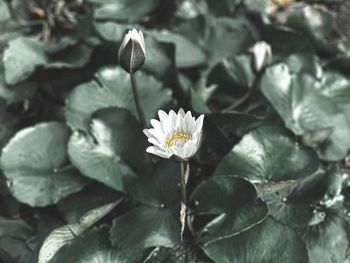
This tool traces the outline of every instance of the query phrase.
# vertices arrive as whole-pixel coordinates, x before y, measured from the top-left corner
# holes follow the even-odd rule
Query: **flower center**
[[[189,135],[187,133],[183,132],[177,132],[179,133],[175,133],[168,138],[165,143],[168,148],[170,148],[175,145],[175,146],[180,147],[182,147],[185,143],[191,139]]]

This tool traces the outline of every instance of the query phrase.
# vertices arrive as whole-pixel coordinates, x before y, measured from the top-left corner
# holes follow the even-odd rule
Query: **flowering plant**
[[[173,1],[145,0],[54,0],[2,0],[0,4],[0,149],[0,263],[73,263],[92,262],[155,263],[159,262],[252,263],[348,263],[350,259],[350,150],[350,58],[347,1],[262,0],[226,1],[194,0]]]

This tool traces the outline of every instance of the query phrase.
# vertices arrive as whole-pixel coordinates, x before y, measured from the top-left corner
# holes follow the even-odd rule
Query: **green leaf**
[[[218,85],[220,89],[224,89],[231,94],[237,91],[246,91],[253,88],[253,84],[255,80],[256,76],[253,70],[252,65],[251,57],[247,55],[239,55],[226,58],[216,65],[208,76],[207,85]]]
[[[188,22],[181,25],[178,31],[180,33],[199,46],[207,55],[207,64],[210,67],[221,61],[223,58],[239,54],[247,50],[247,48],[257,41],[258,35],[256,29],[243,13],[238,13],[234,18],[224,17],[216,17],[208,15],[202,15],[188,21]]]
[[[68,224],[72,224],[77,223],[80,218],[88,211],[100,206],[104,204],[112,202],[121,198],[122,194],[117,192],[114,190],[101,184],[95,183],[91,183],[85,187],[80,191],[60,200],[56,205],[57,209],[62,217]]]
[[[128,26],[124,24],[113,22],[95,22],[95,28],[102,38],[109,41],[113,41],[118,42],[122,41],[125,35],[125,33],[128,28]]]
[[[149,33],[159,41],[166,43],[174,43],[176,50],[175,55],[176,66],[179,68],[185,68],[197,66],[206,62],[206,55],[199,46],[193,43],[182,35],[168,31],[165,30],[161,31],[152,31]]]
[[[295,142],[294,137],[283,128],[276,126],[265,126],[256,129],[245,135],[239,143],[223,159],[216,169],[215,174],[219,175],[224,174],[230,174],[239,176],[255,182],[275,182],[293,180],[305,177],[311,174],[318,168],[319,162],[315,153],[310,149]]]
[[[209,11],[214,14],[218,16],[232,16],[234,13],[236,9],[237,5],[239,5],[240,1],[238,0],[224,0],[219,2],[215,0],[206,0],[205,2],[207,3]]]
[[[36,94],[38,86],[33,82],[24,82],[13,85],[15,86],[10,86],[6,85],[2,78],[1,74],[0,77],[0,97],[6,101],[9,104],[20,102],[28,98],[32,97]]]
[[[14,84],[25,79],[31,75],[35,68],[46,63],[46,59],[42,45],[37,41],[33,39],[27,38],[18,38],[9,42],[9,47],[4,51],[3,61],[5,69],[5,79],[8,84]]]
[[[350,146],[350,138],[348,135],[350,132],[350,123],[341,108],[341,107],[348,108],[345,100],[350,99],[350,95],[346,88],[349,87],[350,81],[337,75],[322,74],[322,79],[318,80],[307,74],[299,74],[295,75],[291,74],[287,65],[283,64],[279,64],[267,69],[261,81],[261,89],[266,98],[272,103],[274,107],[283,119],[287,127],[293,131],[296,135],[301,135],[307,132],[325,129],[331,127],[335,130],[326,141],[317,148],[320,158],[325,160],[336,161],[342,159],[346,154]]]
[[[156,246],[172,247],[178,244],[180,240],[180,233],[181,229],[180,222],[180,195],[178,187],[180,176],[180,164],[167,160],[163,160],[157,164],[153,175],[146,177],[139,178],[135,183],[129,185],[128,191],[137,202],[141,203],[141,205],[118,217],[113,221],[113,225],[110,231],[110,237],[113,245],[119,248],[151,247]]]
[[[176,61],[175,60],[175,47],[173,43],[167,43],[158,41],[153,37],[146,33],[145,38],[145,44],[147,52],[146,56],[146,60],[144,65],[142,69],[154,76],[158,79],[162,79],[165,83],[169,83],[174,77],[175,71],[176,70],[175,65]]]
[[[142,262],[143,252],[138,249],[134,249],[120,250],[112,249],[108,239],[108,227],[103,227],[99,228],[95,228],[83,234],[78,238],[75,238],[60,249],[48,263],[84,263],[88,262],[101,263],[135,263]]]
[[[127,0],[110,0],[104,1],[88,0],[97,6],[95,9],[95,18],[99,20],[105,20],[107,19],[119,21],[125,21],[131,23],[139,21],[145,16],[154,10],[158,6],[159,2],[158,0],[135,0],[131,2]]]
[[[238,17],[233,19],[231,18],[221,17],[213,19],[208,17],[208,26],[205,37],[203,42],[204,48],[209,55],[209,65],[213,65],[215,64],[224,58],[241,52],[255,42],[257,36],[254,28],[247,19],[241,16],[236,16]]]
[[[34,233],[34,229],[27,223],[21,219],[8,219],[0,216],[0,261],[5,263],[18,262],[28,263],[33,258],[34,254],[28,247],[27,241],[32,237]]]
[[[194,206],[192,212],[197,215],[208,214],[218,215],[203,228],[199,234],[199,238],[200,242],[210,242],[237,234],[259,223],[264,220],[268,212],[266,204],[257,198],[256,191],[253,185],[247,181],[243,179],[228,175],[216,176],[200,184],[193,192],[190,199]]]
[[[325,263],[344,262],[347,256],[347,251],[349,247],[349,240],[347,235],[348,229],[347,222],[340,217],[333,211],[328,210],[324,220],[318,224],[309,226],[302,229],[301,232],[302,237],[307,247],[310,260],[310,263],[316,263],[320,262]]]
[[[332,54],[339,53],[343,56],[349,57],[350,51],[347,44],[347,39],[343,36],[338,33],[339,32],[336,19],[338,15],[321,5],[306,5],[301,8],[296,8],[287,14],[285,20],[285,24],[288,26],[301,31],[308,37],[317,48],[324,52],[327,52]]]
[[[209,257],[216,262],[221,263],[241,262],[250,263],[277,263],[281,262],[288,263],[308,263],[308,254],[303,242],[291,228],[281,224],[269,217],[265,221],[238,235],[202,246],[202,248]]]
[[[114,106],[128,109],[137,118],[137,114],[131,89],[129,76],[125,71],[118,67],[109,67],[99,70],[96,76],[99,82],[93,81],[82,84],[75,88],[68,97],[66,104],[66,118],[69,125],[74,129],[88,130],[87,124],[88,124],[91,116],[96,110]],[[167,89],[163,89],[161,83],[154,78],[142,72],[137,72],[135,76],[141,102],[143,108],[146,116],[146,120],[153,118],[158,110],[171,101],[171,92]]]
[[[197,155],[200,162],[204,163],[217,165],[227,153],[231,150],[233,145],[248,131],[256,127],[263,121],[255,116],[237,112],[230,112],[228,113],[210,113],[206,114],[203,129],[203,141]],[[199,100],[198,96],[196,99]]]
[[[318,207],[322,206],[323,207],[331,206],[339,196],[341,192],[342,179],[339,173],[332,171],[325,172],[322,170],[318,170],[318,171],[295,185],[269,195],[264,195],[263,198],[267,202],[269,209],[269,214],[273,216],[278,221],[293,227],[304,227],[318,221],[323,217],[324,213],[318,211]]]
[[[33,97],[34,96],[36,92],[38,87],[36,83],[32,82],[23,82],[13,85],[8,85],[5,80],[4,73],[4,68],[2,64],[2,62],[0,62],[0,97],[4,99],[8,104],[14,103],[22,101],[27,98]]]
[[[69,137],[69,129],[63,124],[56,122],[42,123],[32,127],[26,128],[17,133],[2,150],[1,161],[2,168],[7,179],[10,191],[21,202],[34,206],[44,206],[56,203],[61,199],[83,188],[88,181],[82,177],[76,169],[68,164],[67,145]]]
[[[277,62],[279,58],[284,57],[294,53],[301,52],[310,52],[314,51],[314,48],[308,39],[306,39],[303,33],[297,30],[287,27],[279,25],[272,24],[268,24],[263,30],[265,38],[271,46],[273,53],[273,59]]]
[[[198,215],[205,214],[219,214],[235,210],[238,207],[250,202],[255,201],[256,197],[256,191],[253,185],[247,181],[241,178],[236,177],[231,175],[219,175],[211,178],[203,182],[195,188],[190,198],[191,201],[195,203],[195,207],[193,208],[193,212]]]
[[[18,239],[25,240],[30,237],[33,233],[33,229],[26,222],[21,219],[9,219],[2,217],[0,217],[0,238],[9,237],[15,238]]]
[[[74,224],[66,225],[56,229],[50,233],[44,242],[40,249],[38,263],[46,263],[50,261],[61,247],[62,247],[70,241],[78,237],[90,227],[115,208],[119,204],[121,200],[115,202],[106,204],[102,206],[96,208],[84,214],[78,223]]]
[[[77,131],[73,133],[69,142],[68,149],[70,158],[73,164],[87,177],[94,179],[120,191],[125,191],[125,185],[133,178],[137,175],[143,176],[149,174],[152,168],[152,164],[149,155],[146,155],[147,141],[138,122],[127,110],[118,108],[106,108],[97,111],[92,115],[89,134]]]
[[[7,83],[13,85],[29,77],[34,72],[37,67],[42,66],[46,68],[75,68],[83,66],[89,61],[92,49],[82,44],[78,44],[74,46],[69,47],[59,56],[56,54],[51,55],[47,52],[49,47],[44,43],[33,38],[19,37],[9,42],[9,46],[5,51],[3,57],[3,62],[5,70],[5,79]]]

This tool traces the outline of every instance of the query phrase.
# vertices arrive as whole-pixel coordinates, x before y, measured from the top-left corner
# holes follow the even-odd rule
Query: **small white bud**
[[[134,73],[144,64],[146,55],[145,44],[143,34],[141,31],[137,31],[134,27],[134,29],[129,31],[125,36],[123,40],[119,50],[118,57],[119,63],[122,68],[129,73]]]
[[[253,59],[254,69],[258,72],[260,72],[261,71],[263,67],[272,62],[272,52],[271,47],[270,45],[263,41],[259,42],[257,42],[250,50],[250,51],[253,55]]]

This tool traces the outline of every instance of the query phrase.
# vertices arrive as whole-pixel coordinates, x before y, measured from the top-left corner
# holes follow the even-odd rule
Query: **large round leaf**
[[[348,107],[344,101],[350,100],[350,95],[346,90],[349,86],[350,82],[338,75],[323,75],[323,79],[319,80],[308,74],[301,74],[293,75],[289,70],[288,66],[284,64],[278,64],[268,69],[262,78],[261,85],[261,89],[266,98],[271,102],[274,107],[283,119],[287,127],[298,135],[331,127],[333,128],[333,132],[327,140],[318,147],[318,153],[321,158],[327,160],[336,161],[341,159],[346,155],[347,151],[350,147],[350,125],[344,111]],[[339,100],[339,95],[344,96]]]
[[[181,224],[180,226],[180,194],[178,186],[180,175],[180,164],[173,162],[164,160],[157,164],[153,175],[140,178],[129,186],[128,190],[132,197],[142,205],[113,220],[113,226],[110,231],[111,239],[112,243],[119,248],[148,247],[158,246],[173,247],[180,241]]]
[[[66,118],[69,125],[74,129],[82,129],[87,130],[87,125],[93,112],[99,109],[114,106],[129,109],[136,118],[137,114],[131,89],[129,75],[119,67],[113,68],[110,67],[99,70],[96,77],[99,81],[93,81],[80,85],[73,90],[69,96],[66,105]],[[161,83],[154,78],[142,72],[137,72],[135,76],[142,107],[148,120],[154,117],[158,109],[171,101],[171,92],[166,89],[162,89]]]
[[[78,237],[83,233],[90,227],[97,222],[103,217],[110,212],[120,203],[121,199],[112,203],[109,203],[89,211],[83,215],[77,223],[73,224],[65,225],[61,227],[55,229],[48,235],[40,249],[38,263],[45,263],[49,262],[52,257],[56,254],[58,250],[70,241]]]
[[[190,199],[195,205],[193,212],[198,215],[199,214],[219,214],[235,210],[238,207],[243,205],[256,199],[256,191],[253,185],[247,181],[241,178],[236,177],[231,175],[222,175],[213,177],[208,180],[203,182],[195,189],[191,195]]]
[[[9,219],[2,217],[0,217],[0,238],[3,237],[11,237],[21,239],[26,239],[33,234],[33,230],[31,226],[30,226],[24,221],[20,219]]]
[[[276,126],[265,126],[256,129],[245,135],[238,145],[235,146],[224,158],[218,166],[215,173],[219,175],[224,174],[231,174],[246,178],[255,182],[264,182],[271,181],[275,182],[291,180],[301,178],[311,174],[318,168],[319,161],[315,153],[310,149],[297,143],[291,135],[286,129]]]
[[[279,223],[271,218],[267,218],[265,221],[238,235],[202,246],[202,248],[209,257],[217,263],[234,263],[238,262],[253,263],[278,263],[282,262],[287,263],[308,263],[308,254],[304,243],[296,234],[293,230],[286,226]]]
[[[108,227],[104,227],[92,229],[79,237],[74,239],[61,248],[48,263],[84,263],[88,262],[101,263],[135,263],[142,262],[143,254],[142,250],[120,250],[112,249],[110,243],[108,239]]]
[[[0,217],[0,262],[22,262],[27,263],[34,258],[34,254],[28,246],[27,241],[32,237],[34,233],[34,229],[24,221],[21,219],[9,219]]]
[[[172,31],[151,31],[151,35],[155,37],[158,41],[168,43],[174,43],[176,50],[175,54],[176,66],[180,68],[185,68],[197,66],[204,63],[206,59],[206,55],[205,54],[200,47],[196,45],[182,35],[175,33],[170,32]]]
[[[114,201],[119,199],[124,195],[108,187],[98,183],[91,183],[80,191],[60,200],[56,205],[58,211],[64,220],[68,224],[72,224],[77,223],[82,216],[87,212],[95,208]]]
[[[317,172],[301,181],[297,184],[272,194],[264,196],[264,200],[267,202],[269,209],[269,214],[273,216],[278,221],[293,227],[304,227],[310,224],[314,224],[319,221],[323,221],[325,213],[317,208],[321,205],[327,207],[333,205],[337,199],[338,200],[341,193],[342,181],[341,175],[337,172],[331,171],[326,172],[322,170],[318,170]]]
[[[215,66],[208,76],[207,85],[218,85],[220,89],[226,90],[229,94],[236,93],[241,94],[239,93],[246,92],[253,87],[256,76],[254,71],[252,65],[251,57],[247,55],[238,55],[226,58],[221,61]]]
[[[74,165],[86,176],[103,183],[117,190],[121,191],[125,191],[125,184],[137,175],[147,175],[153,167],[149,155],[146,155],[147,142],[139,124],[136,120],[127,110],[118,108],[105,108],[94,113],[91,120],[89,133],[79,132],[74,132],[69,142],[69,155]]]
[[[334,211],[326,210],[324,220],[318,224],[305,227],[301,231],[303,239],[307,247],[309,253],[310,263],[317,263],[321,262],[323,263],[344,262],[348,254],[347,251],[349,247],[348,226],[346,221],[337,215]]]
[[[7,179],[10,190],[17,199],[32,206],[44,206],[53,204],[72,193],[79,191],[89,181],[80,175],[78,171],[68,163],[67,144],[70,134],[69,130],[65,125],[55,122],[44,123],[24,129],[17,133],[3,149],[1,159],[2,168]]]
[[[207,22],[207,27],[205,32],[203,41],[200,42],[209,55],[208,62],[209,60],[209,65],[213,65],[220,61],[224,58],[238,53],[244,50],[255,42],[257,37],[255,30],[251,23],[247,19],[242,16],[238,16],[233,19],[225,17],[220,17],[216,18],[208,17]]]
[[[200,242],[212,242],[215,240],[220,239],[234,235],[249,228],[262,221],[267,216],[267,205],[258,198],[254,186],[246,180],[229,175],[216,176],[200,184],[193,192],[190,199],[194,205],[192,212],[197,215],[207,214],[218,215],[201,230],[198,237]]]
[[[83,66],[89,61],[92,49],[82,44],[71,46],[66,48],[61,56],[50,55],[48,51],[50,47],[43,42],[41,42],[33,38],[20,37],[9,42],[9,46],[4,53],[3,60],[5,71],[5,79],[8,84],[15,84],[25,79],[31,75],[37,67],[42,66],[46,68],[77,68]]]
[[[97,6],[95,9],[95,18],[104,20],[109,19],[118,20],[116,21],[136,22],[140,20],[145,16],[154,10],[159,4],[159,0],[135,0],[131,2],[127,0],[88,0]]]

